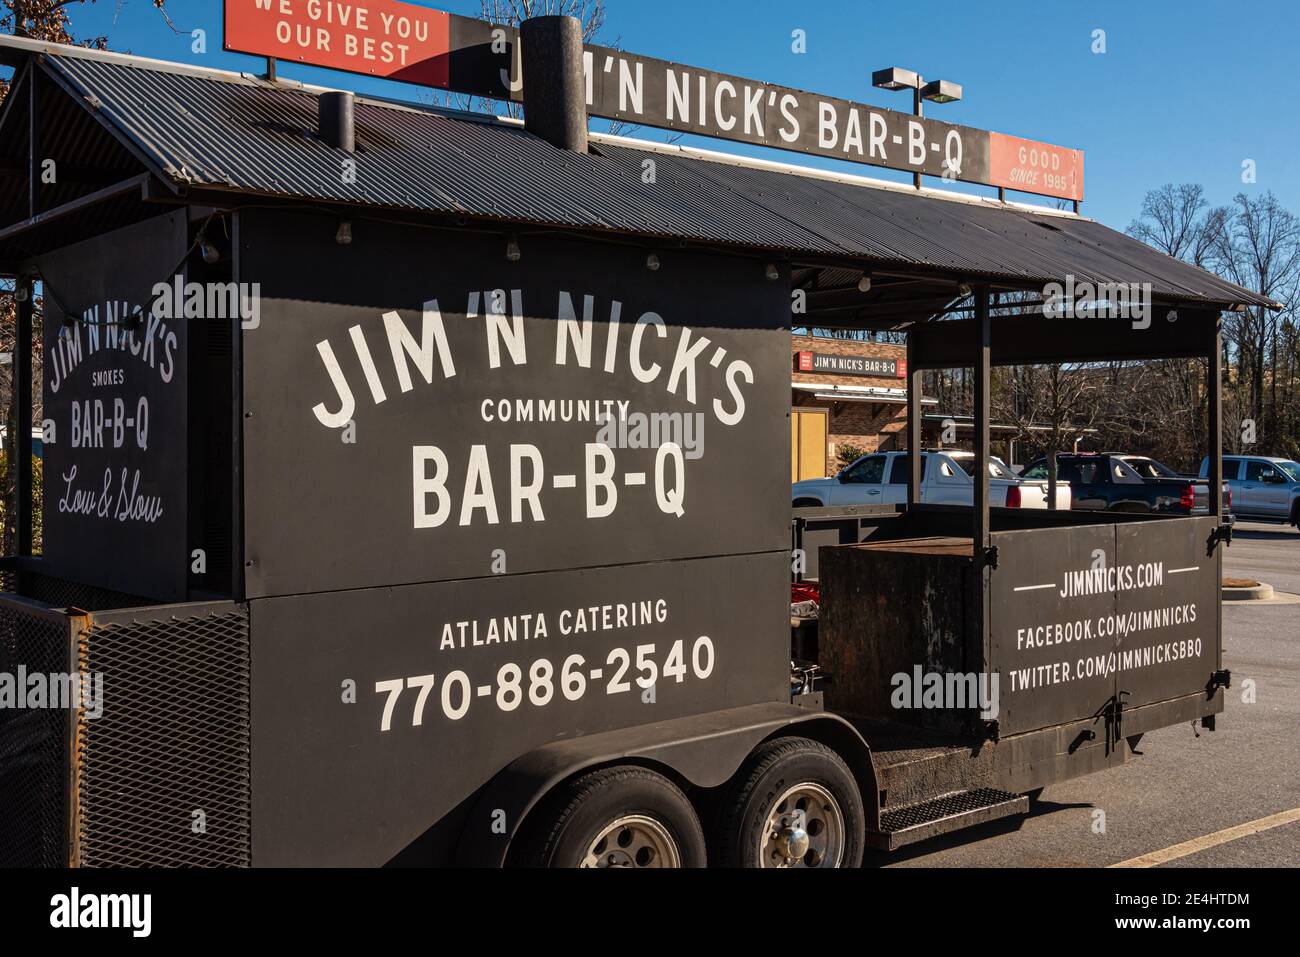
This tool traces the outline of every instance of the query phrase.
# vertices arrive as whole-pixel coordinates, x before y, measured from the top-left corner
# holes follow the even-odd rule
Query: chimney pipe
[[[525,129],[561,149],[582,153],[588,152],[588,137],[582,27],[576,18],[568,16],[541,16],[522,21],[520,25],[521,55],[524,78],[524,109]]]
[[[350,153],[355,152],[355,130],[354,95],[350,92],[340,91],[323,93],[318,96],[319,116],[319,133],[322,140],[329,146]]]

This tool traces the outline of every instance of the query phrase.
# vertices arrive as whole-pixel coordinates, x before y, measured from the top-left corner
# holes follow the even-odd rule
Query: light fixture
[[[338,226],[336,233],[335,240],[338,245],[351,245],[353,238],[351,221],[346,220],[341,220]]]
[[[871,277],[868,274],[864,273],[858,282],[857,287],[860,292],[866,293],[871,289],[872,283]]]
[[[950,81],[940,80],[927,83],[922,76],[912,71],[896,67],[874,71],[872,75],[873,85],[878,88],[897,91],[907,89],[912,91],[913,108],[912,112],[915,117],[923,117],[923,100],[928,99],[937,103],[944,103],[961,99],[962,89],[960,85]],[[919,191],[922,187],[922,171],[918,168],[913,170],[913,186]]]
[[[204,262],[210,265],[220,262],[221,258],[221,254],[214,244],[213,244],[204,237],[200,237],[199,244],[200,253]]]
[[[973,290],[971,285],[967,283],[961,283],[958,287],[958,291],[962,297],[968,297],[972,295]]]
[[[872,75],[872,82],[875,87],[889,90],[912,89],[916,88],[920,85],[921,79],[916,72],[896,67],[874,71]]]
[[[766,266],[765,273],[766,278],[770,281],[777,281],[780,277],[780,271],[776,264],[770,263]]]
[[[921,96],[933,102],[944,103],[960,100],[962,96],[962,88],[959,84],[945,80],[934,80],[926,83],[921,88]]]
[[[647,257],[646,266],[650,271],[659,271],[661,264],[660,259],[656,253],[651,252]]]
[[[508,237],[506,248],[506,257],[508,261],[517,262],[521,259],[521,250],[517,238],[512,235]]]

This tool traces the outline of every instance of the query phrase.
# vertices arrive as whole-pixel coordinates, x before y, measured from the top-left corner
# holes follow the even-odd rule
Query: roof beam
[[[52,209],[40,212],[24,221],[12,225],[0,230],[0,242],[4,242],[29,230],[61,218],[78,213],[91,206],[129,193],[133,191],[140,192],[151,175],[146,172],[130,178]]]
[[[39,211],[39,191],[41,159],[40,154],[39,89],[39,74],[33,72],[29,79],[28,90],[29,101],[28,118],[29,123],[28,138],[28,198],[29,218],[35,218]]]
[[[991,318],[991,362],[995,366],[1091,362],[1128,361],[1167,358],[1203,358],[1205,354],[1205,328],[1217,322],[1217,311],[1185,309],[1176,323],[1153,322],[1144,328],[1135,327],[1131,321],[1116,319],[1049,319],[1031,316],[1003,316]],[[975,348],[975,320],[965,319],[921,324],[908,331],[916,340],[914,360],[919,368],[953,368],[972,367],[978,358]]]

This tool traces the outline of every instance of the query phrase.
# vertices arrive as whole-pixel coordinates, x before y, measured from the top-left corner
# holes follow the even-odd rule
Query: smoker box
[[[1005,736],[1088,719],[1117,722],[1124,711],[1199,694],[1212,702],[1221,665],[1221,623],[1217,595],[1222,550],[1214,547],[1219,521],[1213,516],[1174,519],[1106,513],[1028,513],[996,508],[991,513],[990,551],[980,572],[963,517],[953,510],[923,506],[908,514],[882,516],[839,534],[842,544],[822,544],[818,558],[822,600],[818,638],[821,661],[827,676],[826,706],[848,713],[945,732]],[[925,682],[945,692],[942,707],[924,695]],[[971,691],[982,688],[984,697],[971,702]],[[995,710],[981,706],[995,696]]]
[[[899,709],[890,704],[896,693],[895,676],[901,675],[909,690],[917,675],[977,672],[983,670],[981,633],[969,614],[972,545],[969,539],[938,536],[823,548],[820,555],[822,606],[817,630],[821,663],[830,680],[826,689],[826,705],[833,710],[874,718],[898,720],[937,730],[958,732],[968,730],[972,714],[940,709]]]

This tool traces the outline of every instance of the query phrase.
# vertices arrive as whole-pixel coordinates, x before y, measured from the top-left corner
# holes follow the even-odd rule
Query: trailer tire
[[[599,769],[579,776],[555,789],[529,816],[531,823],[516,862],[524,866],[558,868],[604,867],[705,867],[707,854],[702,826],[691,802],[676,785],[665,776],[640,766],[618,766]]]
[[[800,736],[772,740],[758,747],[735,777],[719,808],[715,839],[718,863],[732,867],[858,867],[862,862],[865,834],[865,818],[862,800],[852,772],[837,752],[820,743]],[[805,811],[803,828],[794,821],[786,823],[789,812]],[[808,807],[821,807],[811,815]]]

